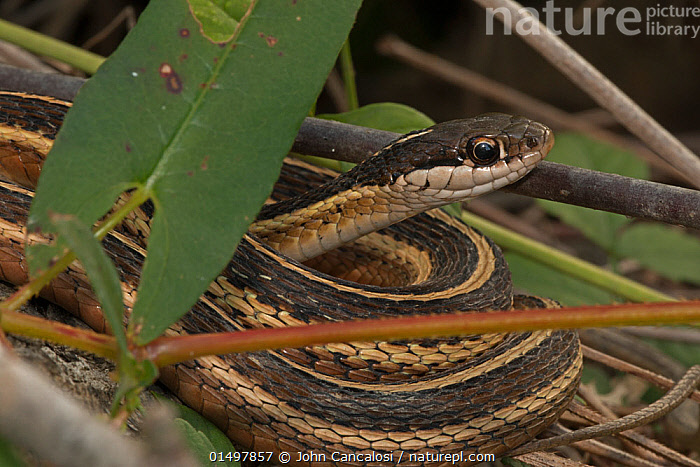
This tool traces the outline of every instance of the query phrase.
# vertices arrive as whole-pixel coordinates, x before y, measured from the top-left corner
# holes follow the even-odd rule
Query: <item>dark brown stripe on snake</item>
[[[408,216],[437,203],[429,196],[468,196],[496,188],[523,175],[552,147],[551,135],[546,127],[521,117],[491,114],[446,124],[404,136],[382,151],[385,159],[376,159],[342,179],[316,188],[327,180],[329,172],[297,162],[286,163],[273,196],[281,200],[308,191],[305,201],[293,200],[264,208],[253,231],[291,243],[291,253],[307,259],[306,265],[279,253],[254,236],[245,236],[232,260],[188,315],[168,330],[167,335],[302,325],[309,323],[375,317],[498,310],[512,307],[510,274],[500,251],[488,238],[439,212],[420,214],[316,257],[327,230],[321,219],[337,218],[341,211],[348,226],[355,222],[364,230],[374,223],[390,224],[396,217],[368,215],[368,209],[387,209],[387,199],[402,203]],[[332,462],[332,452],[355,454],[404,452],[403,465],[421,465],[407,458],[411,452],[502,454],[537,435],[563,411],[577,386],[582,363],[577,334],[569,331],[538,331],[527,333],[453,337],[391,342],[351,342],[246,354],[206,357],[162,369],[162,380],[188,404],[212,420],[245,450],[312,452],[326,455],[327,464],[381,465],[375,461]],[[47,98],[0,93],[10,110],[0,107],[0,142],[51,140],[37,133],[51,130],[68,105]],[[23,225],[31,196],[26,190],[0,183],[0,269],[5,279],[21,284],[27,277],[20,244],[26,235]],[[126,305],[133,304],[153,207],[144,204],[104,244],[123,275]],[[95,329],[105,330],[104,320],[80,265],[74,264],[42,293],[48,298],[73,311]],[[0,154],[0,165],[20,183],[31,187],[38,176],[38,162],[13,148]],[[294,247],[297,223],[317,228],[303,248]],[[551,302],[534,298],[516,298],[516,306],[552,307]],[[484,140],[488,142],[472,160],[468,153]],[[346,237],[348,232],[341,229],[330,236]],[[337,203],[339,197],[351,201],[350,207]],[[269,230],[270,225],[282,226],[280,231]]]

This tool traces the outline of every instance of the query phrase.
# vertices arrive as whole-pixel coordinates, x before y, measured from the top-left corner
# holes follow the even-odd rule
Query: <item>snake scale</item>
[[[512,295],[509,270],[499,248],[483,235],[433,207],[484,194],[521,178],[545,156],[554,142],[549,128],[520,116],[488,114],[445,123],[403,136],[342,177],[298,161],[286,160],[272,197],[278,203],[265,205],[231,260],[190,313],[168,330],[168,335],[290,326],[362,318],[498,310],[532,307],[552,307],[550,300]],[[388,465],[401,453],[402,465],[451,465],[458,453],[462,464],[469,463],[466,454],[502,454],[538,435],[563,412],[578,385],[582,362],[578,336],[574,331],[545,331],[426,339],[411,341],[338,343],[304,348],[207,357],[161,369],[161,380],[186,403],[203,414],[246,450],[292,453],[292,465]],[[27,211],[42,162],[70,104],[47,97],[5,92],[0,93],[0,173],[7,182],[0,183],[0,271],[5,280],[21,285],[27,278],[23,255]],[[147,202],[103,242],[123,277],[126,305],[133,304],[153,207]],[[81,266],[76,262],[41,294],[78,315],[97,331],[107,328]]]

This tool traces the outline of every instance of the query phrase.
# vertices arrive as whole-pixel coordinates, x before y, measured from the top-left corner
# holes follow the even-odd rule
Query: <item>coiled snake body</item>
[[[444,123],[400,138],[345,175],[329,182],[329,172],[298,162],[287,161],[272,198],[285,201],[265,206],[231,261],[189,314],[167,332],[172,334],[226,331],[374,317],[551,306],[547,300],[512,296],[509,271],[499,249],[489,239],[439,211],[422,213],[428,209],[488,192],[522,177],[547,153],[554,141],[548,128],[527,119],[500,114]],[[391,342],[360,342],[202,358],[162,369],[162,380],[188,404],[209,418],[244,448],[257,451],[290,452],[293,465],[300,453],[314,453],[298,462],[302,465],[385,465],[399,462],[406,465],[451,465],[455,453],[465,465],[471,452],[502,454],[537,435],[563,412],[578,384],[581,358],[577,334],[569,331],[530,332]],[[44,146],[49,146],[67,105],[53,99],[16,93],[0,93],[0,169],[6,177],[31,188],[37,181]],[[32,193],[4,182],[0,186],[1,225],[0,268],[6,280],[21,284],[26,278],[21,245],[25,235],[23,224]],[[149,206],[144,206],[105,242],[124,278],[127,304],[132,303],[148,232]],[[101,331],[106,326],[79,264],[74,264],[42,293],[50,299],[80,315],[91,326]]]

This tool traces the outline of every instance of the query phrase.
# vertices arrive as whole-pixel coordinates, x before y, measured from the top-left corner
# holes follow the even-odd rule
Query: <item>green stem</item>
[[[130,195],[126,203],[125,203],[120,207],[102,223],[97,228],[95,231],[95,235],[100,241],[111,231],[116,228],[129,213],[133,211],[150,198],[150,191],[144,188],[136,188]]]
[[[104,62],[105,58],[101,56],[53,38],[0,19],[0,39],[20,46],[29,51],[40,55],[47,56],[68,64],[89,74],[94,74],[101,64]]]
[[[71,251],[68,251],[54,263],[44,272],[27,284],[21,288],[9,298],[0,304],[0,314],[9,311],[16,311],[36,295],[56,277],[68,267],[76,258],[75,254]],[[119,208],[95,229],[95,236],[100,240],[118,225],[129,213],[142,204],[148,199],[148,192],[143,189],[137,189],[131,195],[127,202]]]
[[[340,58],[341,71],[345,88],[348,106],[348,110],[354,110],[358,108],[359,104],[356,87],[354,66],[353,65],[349,42],[348,38],[341,49]]]
[[[30,299],[38,294],[52,280],[68,267],[76,258],[75,254],[70,250],[55,262],[44,272],[33,280],[23,286],[14,294],[0,304],[0,316],[8,312],[17,310],[27,303]]]
[[[676,301],[672,297],[565,253],[511,231],[491,222],[467,212],[463,212],[459,215],[462,221],[482,231],[501,246],[568,275],[585,281],[614,294],[636,302],[660,302]]]
[[[13,311],[4,311],[0,314],[2,327],[4,331],[25,336],[38,338],[80,349],[116,361],[118,356],[118,351],[116,341],[114,337],[92,331],[76,328],[68,325]]]

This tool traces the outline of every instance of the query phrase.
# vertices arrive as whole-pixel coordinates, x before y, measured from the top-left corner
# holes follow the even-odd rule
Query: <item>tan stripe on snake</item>
[[[551,302],[533,297],[512,297],[509,269],[498,248],[484,236],[438,210],[422,213],[430,208],[486,193],[521,178],[545,156],[554,142],[549,128],[521,117],[491,114],[449,122],[401,137],[349,173],[329,183],[330,172],[288,160],[272,197],[277,200],[298,197],[264,207],[231,261],[189,314],[167,332],[171,334],[226,331],[374,317],[497,310],[515,307],[550,307]],[[582,364],[577,334],[566,330],[391,342],[335,344],[306,348],[208,357],[162,369],[162,380],[184,401],[210,419],[245,450],[284,452],[316,453],[330,465],[386,465],[389,453],[406,465],[426,464],[411,453],[505,453],[537,435],[562,413],[577,387]],[[30,189],[35,185],[43,158],[68,104],[48,98],[15,93],[0,93],[0,165],[5,177]],[[27,280],[22,253],[23,227],[32,192],[9,183],[1,183],[2,241],[0,267],[5,279],[18,284]],[[122,274],[127,305],[132,303],[148,230],[150,206],[144,205],[104,242]],[[106,326],[79,263],[73,265],[43,292],[44,296],[76,313],[92,327],[102,331]],[[452,464],[444,458],[429,465]]]

